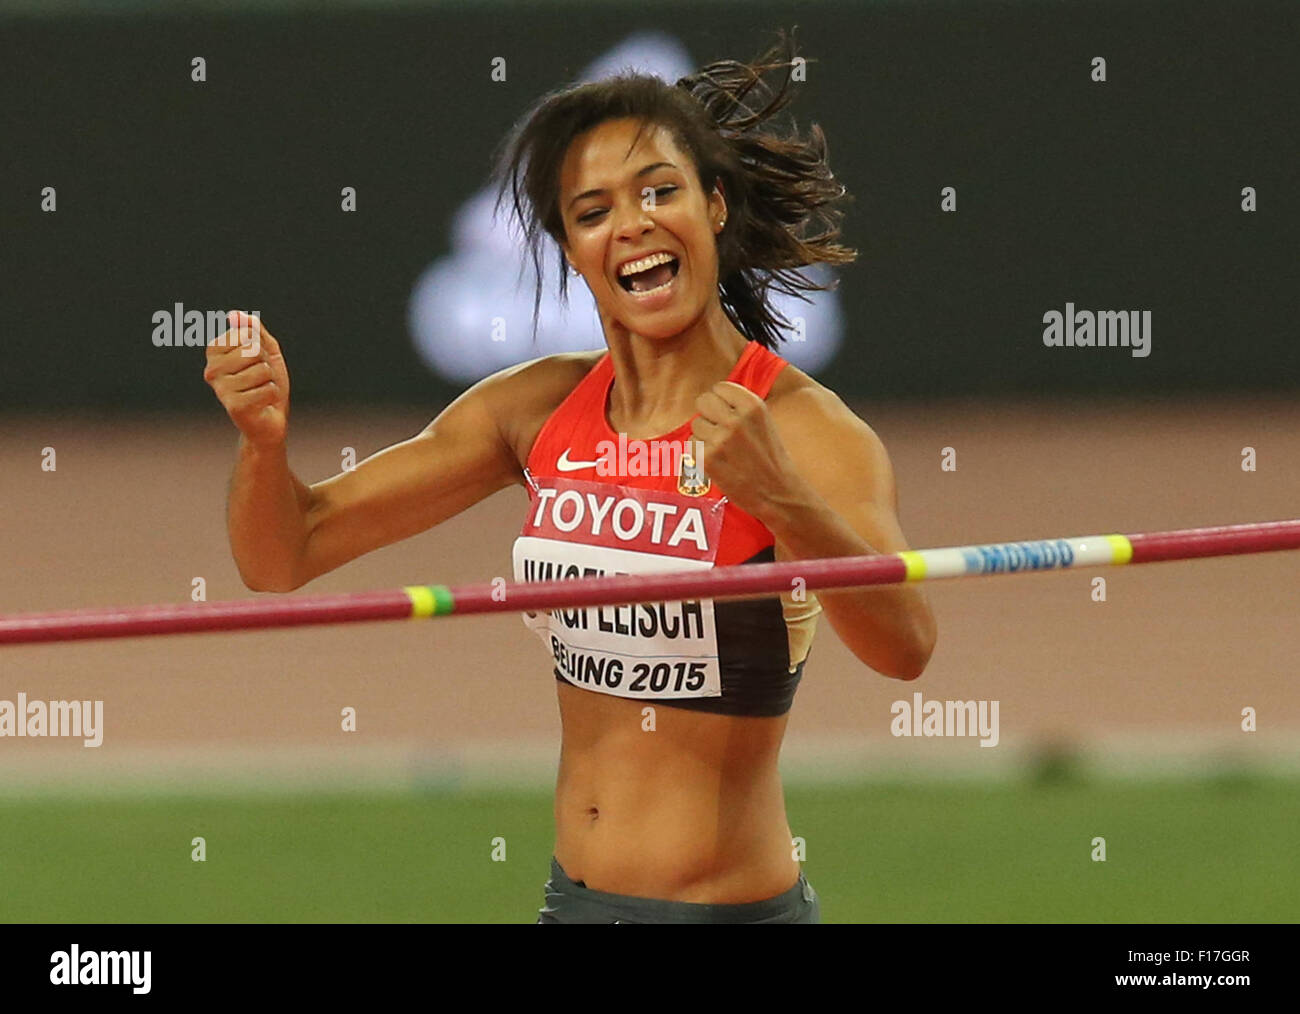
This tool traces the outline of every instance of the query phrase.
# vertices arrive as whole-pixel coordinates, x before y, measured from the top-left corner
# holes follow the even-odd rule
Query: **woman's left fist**
[[[781,440],[771,413],[763,399],[744,387],[728,380],[716,384],[696,400],[697,415],[692,424],[692,436],[702,453],[701,469],[738,507],[760,520],[772,504],[780,502],[795,485],[797,477],[794,465]]]

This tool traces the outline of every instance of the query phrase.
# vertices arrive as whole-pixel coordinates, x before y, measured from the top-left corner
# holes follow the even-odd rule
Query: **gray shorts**
[[[820,922],[819,898],[802,872],[794,885],[782,894],[756,902],[736,904],[703,904],[636,897],[593,890],[567,876],[556,859],[552,857],[550,878],[544,886],[545,904],[539,913],[538,924],[586,924],[717,923],[816,924]]]

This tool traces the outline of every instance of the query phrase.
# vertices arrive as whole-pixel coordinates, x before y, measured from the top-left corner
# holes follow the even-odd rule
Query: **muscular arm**
[[[897,493],[892,467],[884,446],[874,432],[826,389],[806,389],[793,393],[774,414],[783,443],[797,463],[793,493],[769,504],[763,521],[775,534],[777,560],[900,552],[909,548],[897,518]],[[937,627],[925,593],[915,584],[816,592],[836,633],[861,661],[886,676],[909,680],[921,675],[934,649]]]
[[[311,490],[289,470],[285,445],[281,443],[268,447],[255,444],[241,436],[236,464],[230,482],[227,511],[227,527],[232,553],[241,577],[247,587],[256,591],[287,591],[301,584],[293,582],[293,567],[303,552],[306,533],[305,518],[311,502]]]
[[[228,529],[233,555],[246,586],[257,591],[290,591],[366,553],[423,532],[521,478],[515,432],[570,382],[561,368],[536,360],[502,371],[479,382],[456,399],[419,434],[370,456],[350,470],[308,487],[290,471],[283,442],[268,449],[241,442],[229,500]]]

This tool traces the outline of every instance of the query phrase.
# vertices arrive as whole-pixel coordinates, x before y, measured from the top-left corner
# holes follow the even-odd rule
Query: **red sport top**
[[[691,452],[691,420],[653,440],[628,440],[610,428],[606,410],[615,372],[607,352],[545,422],[530,452],[525,470],[531,506],[513,550],[515,580],[530,581],[695,569],[774,560],[774,537],[768,528],[728,500],[695,465]],[[727,714],[773,716],[788,712],[802,672],[819,607],[814,594],[747,601],[695,601],[557,610],[523,617],[551,651],[556,679],[587,690],[695,710]],[[787,361],[757,343],[749,342],[727,378],[765,398]]]

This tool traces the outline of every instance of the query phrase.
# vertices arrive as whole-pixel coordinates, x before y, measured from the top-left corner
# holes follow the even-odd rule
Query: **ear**
[[[725,223],[727,216],[727,205],[724,186],[720,178],[716,178],[712,192],[708,199],[708,213],[710,222],[715,234],[721,231],[721,223]]]

